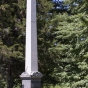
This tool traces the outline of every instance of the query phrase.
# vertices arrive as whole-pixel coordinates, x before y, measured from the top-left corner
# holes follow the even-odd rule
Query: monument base
[[[22,80],[22,88],[41,88],[41,82],[42,74],[39,72],[32,72],[29,74],[25,72],[23,72],[20,76]]]

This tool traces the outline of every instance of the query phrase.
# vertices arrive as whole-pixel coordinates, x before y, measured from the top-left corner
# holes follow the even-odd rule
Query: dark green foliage
[[[70,4],[71,7],[69,9],[70,13],[64,13],[64,12],[56,14],[52,13],[53,14],[49,13],[53,5],[52,4],[49,0],[37,0],[38,4],[37,5],[37,17],[38,45],[39,71],[43,74],[42,83],[49,84],[57,84],[63,88],[70,87],[68,88],[76,87],[74,88],[81,87],[88,87],[88,74],[87,76],[88,70],[88,21],[88,12],[87,8],[88,8],[87,2],[88,2],[87,0],[83,0],[83,2],[80,2],[80,0],[75,1],[75,2],[80,5],[76,6],[73,5],[74,1],[74,0],[68,1],[70,0],[66,0],[65,4]],[[7,87],[8,88],[16,88],[21,82],[21,78],[20,80],[19,75],[23,72],[24,68],[24,64],[25,46],[25,31],[26,23],[25,25],[26,11],[26,0],[1,0],[0,3],[0,87],[3,88]]]
[[[52,20],[52,24],[54,24],[52,28],[53,32],[52,31],[52,35],[54,35],[53,41],[54,42],[52,43],[56,45],[54,47],[50,48],[50,52],[54,53],[55,55],[56,62],[58,63],[58,66],[55,68],[54,73],[56,75],[59,82],[59,84],[61,87],[62,88],[62,86],[73,88],[75,87],[75,88],[79,87],[83,87],[87,88],[88,86],[88,74],[87,76],[88,70],[88,46],[87,48],[88,42],[87,43],[88,39],[88,23],[87,10],[87,4],[86,6],[87,1],[84,1],[82,4],[80,1],[80,5],[76,7],[73,8],[71,14],[65,14],[67,13],[59,14]]]
[[[17,1],[12,0],[2,1],[4,0],[0,1],[1,6],[0,7],[0,17],[3,17],[0,20],[0,51],[0,56],[1,74],[3,77],[3,73],[5,77],[4,80],[7,81],[7,84],[4,84],[8,87],[7,88],[17,87],[15,86],[19,85],[19,75],[23,72],[24,66],[24,62],[25,44],[25,29],[26,23],[25,25],[26,12],[25,14],[26,9],[26,5],[25,0],[17,0]],[[52,75],[55,65],[55,61],[49,51],[49,47],[51,47],[52,40],[52,36],[50,34],[50,27],[49,29],[50,24],[51,23],[49,23],[52,17],[53,16],[48,14],[52,6],[52,5],[49,0],[47,3],[47,0],[41,1],[43,0],[38,0],[37,11],[37,17],[38,39],[38,46],[39,64],[39,70],[42,74],[43,72],[44,78],[43,76],[44,81],[42,81],[48,83],[52,83],[56,84],[56,80],[54,76]],[[21,81],[20,82],[21,84]]]
[[[26,12],[25,14],[26,9],[25,0],[21,0],[17,1],[11,0],[1,0],[0,3],[0,63],[1,73],[4,74],[5,79],[8,79],[6,80],[7,82],[7,88],[13,88],[14,85],[17,85],[15,84],[19,82],[16,81],[20,79],[17,79],[21,73],[21,71],[23,71],[24,65],[23,60],[24,62],[25,42],[25,29],[26,23],[25,25]],[[21,68],[22,66],[23,68]]]
[[[42,82],[48,84],[48,83],[51,84],[56,84],[57,82],[56,78],[52,75],[52,74],[54,70],[54,68],[56,65],[55,61],[52,54],[49,52],[49,48],[51,47],[52,41],[51,31],[50,28],[51,24],[50,20],[54,17],[53,16],[52,14],[51,16],[49,12],[52,7],[52,3],[51,5],[50,1],[44,0],[38,0],[38,4],[39,3],[37,7],[37,22],[38,36],[38,50],[39,64],[39,70],[43,75]]]

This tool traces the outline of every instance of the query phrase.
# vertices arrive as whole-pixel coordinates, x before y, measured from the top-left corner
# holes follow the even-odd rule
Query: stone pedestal
[[[20,76],[22,80],[22,88],[41,88],[41,80],[42,74],[39,72],[32,72],[29,74],[25,72],[23,72]]]

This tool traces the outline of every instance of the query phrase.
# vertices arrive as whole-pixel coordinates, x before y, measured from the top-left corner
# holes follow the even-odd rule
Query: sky
[[[63,0],[52,0],[52,2],[63,2]]]

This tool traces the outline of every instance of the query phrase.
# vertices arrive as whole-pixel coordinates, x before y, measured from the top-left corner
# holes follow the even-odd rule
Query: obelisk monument
[[[27,0],[27,4],[26,17],[26,47],[25,51],[26,49],[25,54],[25,72],[23,72],[20,76],[22,80],[22,88],[41,88],[41,79],[42,75],[39,71],[38,73],[38,61],[37,46],[37,33],[36,18],[36,0]]]

